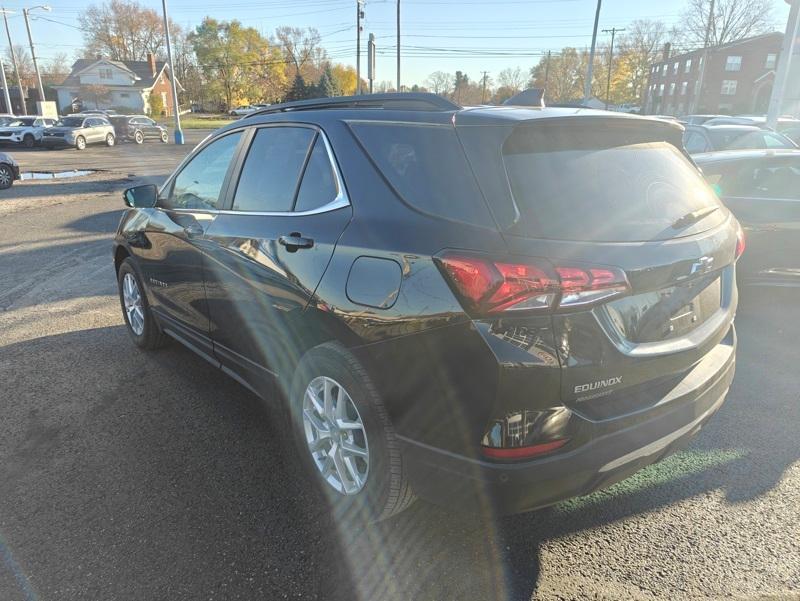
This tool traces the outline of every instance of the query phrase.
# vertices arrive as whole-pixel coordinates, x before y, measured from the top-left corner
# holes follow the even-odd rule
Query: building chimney
[[[156,63],[155,56],[152,52],[148,52],[147,56],[147,60],[149,64],[151,71],[152,76],[155,77],[157,72],[156,69]]]
[[[663,61],[668,61],[670,57],[671,51],[671,44],[668,42],[664,44],[663,53]]]

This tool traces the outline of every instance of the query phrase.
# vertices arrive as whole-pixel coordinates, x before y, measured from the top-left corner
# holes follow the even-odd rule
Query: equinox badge
[[[614,377],[597,381],[590,383],[574,386],[574,392],[575,394],[611,387],[622,383],[622,376],[618,377]]]

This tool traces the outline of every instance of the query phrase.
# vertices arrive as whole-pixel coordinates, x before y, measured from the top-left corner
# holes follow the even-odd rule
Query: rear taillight
[[[580,265],[554,265],[542,259],[519,261],[497,261],[478,255],[448,251],[436,257],[435,261],[467,311],[474,315],[487,315],[510,311],[542,310],[583,306],[629,292],[629,285],[624,272],[618,268]]]
[[[745,237],[743,229],[740,226],[737,232],[737,239],[735,251],[735,260],[739,259],[745,251],[746,245]]]

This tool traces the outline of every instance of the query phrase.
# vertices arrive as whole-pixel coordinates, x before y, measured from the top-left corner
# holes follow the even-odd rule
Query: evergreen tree
[[[295,77],[292,85],[287,94],[287,101],[302,100],[310,97],[309,91],[310,91],[303,77],[298,73]]]
[[[317,85],[317,95],[321,97],[331,97],[340,95],[340,91],[337,89],[333,72],[329,63],[325,68],[321,76]]]

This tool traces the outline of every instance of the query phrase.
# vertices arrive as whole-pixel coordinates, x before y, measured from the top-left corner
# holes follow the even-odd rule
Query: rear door
[[[146,138],[160,138],[160,129],[157,125],[155,121],[146,117],[142,117],[138,119],[141,129]]]
[[[226,207],[207,231],[209,246],[205,278],[215,352],[223,365],[250,383],[263,382],[265,376],[284,373],[295,362],[305,346],[303,340],[311,333],[303,318],[303,313],[327,266],[338,238],[351,218],[351,207],[331,149],[322,131],[312,126],[283,124],[253,128],[239,174],[230,187]]]
[[[716,185],[726,206],[733,212],[745,228],[748,248],[737,268],[741,277],[745,280],[759,283],[800,284],[800,156],[775,156],[743,161],[710,163],[703,166],[705,177]]]
[[[506,239],[511,255],[553,266],[562,284],[560,307],[553,315],[553,326],[562,368],[562,399],[569,404],[601,411],[590,416],[598,418],[629,410],[654,392],[656,384],[683,374],[728,334],[735,309],[736,299],[733,266],[736,243],[736,223],[680,149],[682,145],[680,130],[642,121],[584,117],[543,120],[491,132],[491,128],[465,127],[459,132]],[[578,290],[592,283],[582,280],[593,268],[600,277],[609,269],[622,271],[630,286],[626,295],[600,303],[582,302],[580,295],[567,293],[571,286]],[[598,397],[615,397],[620,403],[588,403]]]

